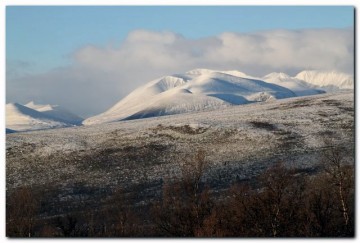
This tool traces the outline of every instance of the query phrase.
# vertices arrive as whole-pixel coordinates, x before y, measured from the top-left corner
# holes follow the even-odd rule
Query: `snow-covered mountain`
[[[318,87],[303,80],[301,80],[297,78],[291,77],[288,75],[284,73],[277,73],[273,72],[263,77],[262,80],[285,87],[291,90],[298,96],[314,95],[316,94],[325,93],[325,91],[316,88],[318,88]]]
[[[32,101],[24,105],[29,108],[30,108],[47,115],[61,121],[63,121],[70,124],[76,125],[80,125],[83,120],[84,119],[80,117],[61,107],[57,105],[48,105],[50,104],[44,105],[40,104],[36,104]]]
[[[302,71],[293,78],[284,73],[271,73],[261,78],[257,78],[236,70],[226,71],[203,69],[195,69],[185,73],[162,77],[151,81],[135,90],[108,110],[103,113],[85,120],[56,105],[42,105],[31,102],[25,105],[15,103],[6,105],[6,124],[7,132],[44,129],[85,124],[86,125],[112,122],[117,121],[193,112],[211,110],[237,105],[299,96],[320,94],[329,91],[334,91],[354,88],[353,76],[333,71],[329,72],[321,71]]]
[[[183,113],[190,112],[216,109],[229,106],[269,100],[287,98],[297,96],[294,92],[284,87],[259,80],[250,78],[245,74],[240,72],[230,71],[226,72],[203,69],[195,69],[184,74],[167,76],[154,80],[135,90],[107,111],[103,113],[85,120],[83,124],[87,125],[117,121]]]
[[[334,91],[342,89],[354,89],[354,79],[352,75],[334,71],[302,71],[295,76],[295,78],[306,81],[307,82],[311,84],[316,85],[321,88],[327,91]]]
[[[71,126],[71,124],[56,119],[43,113],[22,105],[17,103],[10,103],[6,105],[6,127],[10,132],[19,131],[25,131],[45,129],[63,127]]]
[[[56,105],[46,105],[36,104],[32,101],[24,105],[16,103],[10,103],[6,105],[6,132],[9,133],[18,131],[22,131],[39,130],[52,128],[67,127],[76,125],[80,125],[83,119],[64,109]]]

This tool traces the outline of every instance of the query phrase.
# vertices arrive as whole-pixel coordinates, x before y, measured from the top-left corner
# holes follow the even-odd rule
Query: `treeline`
[[[43,218],[38,215],[41,207],[41,196],[34,192],[29,188],[23,187],[18,189],[7,196],[6,215],[6,231],[8,237],[354,237],[354,212],[355,208],[354,193],[354,166],[345,160],[345,150],[329,146],[323,158],[323,171],[312,175],[294,169],[288,168],[282,163],[277,163],[263,173],[255,180],[248,182],[239,182],[220,192],[215,197],[215,192],[207,185],[205,176],[208,166],[204,152],[200,151],[181,166],[181,175],[177,178],[167,178],[163,185],[162,192],[157,201],[141,207],[136,207],[129,204],[124,192],[120,189],[113,194],[110,203],[106,204],[103,208],[49,218]]]

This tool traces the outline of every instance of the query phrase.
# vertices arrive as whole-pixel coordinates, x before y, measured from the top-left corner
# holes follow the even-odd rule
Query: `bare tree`
[[[308,221],[311,228],[308,236],[318,236],[322,237],[336,235],[336,223],[333,222],[336,217],[334,213],[336,206],[336,196],[334,199],[334,192],[333,188],[329,187],[328,179],[326,174],[320,174],[308,180],[308,188],[307,205],[306,209],[310,216]]]
[[[302,221],[305,216],[302,212],[304,205],[303,197],[305,189],[303,179],[294,175],[294,171],[285,167],[283,163],[280,162],[271,167],[258,177],[258,185],[253,187],[246,185],[240,185],[236,186],[231,189],[231,198],[229,207],[232,211],[233,217],[229,213],[227,216],[231,221],[230,226],[234,236],[242,235],[247,236],[275,237],[288,236],[305,235],[305,230]],[[237,227],[231,226],[236,225]]]
[[[31,188],[29,187],[21,187],[16,189],[7,197],[7,216],[7,236],[12,237],[32,237],[36,214],[38,209],[38,203]]]
[[[354,189],[354,174],[352,162],[347,160],[349,159],[348,152],[349,152],[345,147],[337,146],[334,139],[328,138],[324,140],[325,148],[322,161],[325,170],[328,176],[329,185],[334,186],[337,190],[337,196],[339,203],[345,226],[349,226],[350,216],[349,199]]]
[[[211,210],[213,206],[210,198],[209,191],[205,186],[201,184],[207,165],[204,151],[198,151],[196,155],[191,159],[186,161],[181,167],[181,177],[173,180],[169,180],[164,184],[162,200],[152,208],[156,224],[161,233],[171,236],[195,236],[200,230],[203,225],[204,220],[211,214]]]

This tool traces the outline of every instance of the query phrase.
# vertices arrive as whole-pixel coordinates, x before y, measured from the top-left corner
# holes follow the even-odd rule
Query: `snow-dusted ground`
[[[353,147],[354,109],[354,96],[353,91],[333,94],[323,94],[229,107],[220,110],[190,113],[134,120],[80,127],[76,127],[8,134],[6,142],[6,182],[9,190],[22,185],[50,185],[68,192],[75,184],[93,188],[112,188],[120,185],[124,187],[136,184],[150,185],[170,177],[178,173],[180,164],[189,159],[200,149],[205,151],[207,160],[211,165],[207,173],[207,178],[215,188],[239,180],[251,179],[274,162],[282,160],[297,168],[312,169],[317,167],[325,136],[332,136],[340,144]]]

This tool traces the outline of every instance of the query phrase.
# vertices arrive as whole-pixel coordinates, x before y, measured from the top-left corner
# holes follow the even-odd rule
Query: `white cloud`
[[[82,115],[93,115],[103,111],[137,87],[159,76],[182,72],[196,68],[222,69],[226,70],[235,69],[256,76],[261,76],[273,71],[280,71],[294,74],[305,69],[336,70],[352,74],[354,54],[353,29],[276,30],[253,33],[223,33],[217,36],[199,39],[189,39],[173,32],[155,32],[144,30],[137,30],[129,33],[126,39],[116,47],[110,45],[101,47],[88,45],[76,51],[73,55],[74,62],[73,66],[51,71],[45,74],[18,78],[7,76],[7,97],[8,101],[26,102],[31,99],[63,105]]]
[[[334,69],[346,72],[352,72],[353,60],[353,32],[349,29],[319,29],[317,30],[300,30],[296,31],[280,30],[246,34],[230,33],[224,33],[218,36],[195,40],[185,38],[179,35],[169,32],[153,32],[142,30],[132,32],[120,47],[100,47],[88,46],[78,51],[75,56],[78,63],[110,71],[114,71],[123,68],[137,68],[144,69],[148,68],[173,71],[209,65],[213,67],[235,68],[246,72],[249,68],[253,75],[262,75],[271,69],[298,71],[308,68],[315,69]]]

